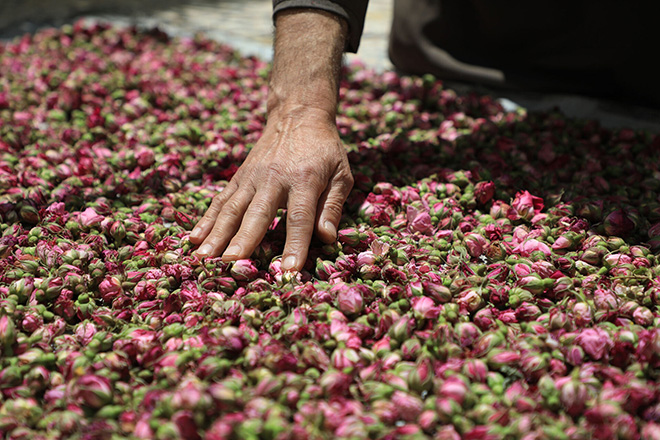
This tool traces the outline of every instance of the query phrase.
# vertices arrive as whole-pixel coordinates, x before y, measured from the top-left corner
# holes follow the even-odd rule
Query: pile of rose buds
[[[660,439],[660,136],[642,131],[604,129],[597,122],[567,119],[560,113],[507,113],[490,96],[456,94],[431,77],[402,77],[354,66],[345,69],[337,123],[357,182],[347,203],[335,246],[313,241],[305,268],[299,275],[281,272],[286,216],[282,210],[252,258],[231,263],[195,257],[187,234],[241,164],[265,127],[268,64],[205,38],[170,38],[161,32],[77,24],[22,37],[0,46],[0,432],[6,439],[410,439]]]

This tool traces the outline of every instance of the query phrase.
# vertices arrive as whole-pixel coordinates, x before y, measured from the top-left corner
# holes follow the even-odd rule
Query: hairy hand
[[[274,218],[279,208],[287,208],[287,234],[282,263],[283,270],[300,270],[305,262],[313,232],[324,242],[330,243],[335,240],[343,205],[353,185],[353,179],[345,150],[339,138],[333,118],[323,111],[305,108],[282,117],[270,118],[263,135],[226,188],[214,197],[212,204],[193,230],[190,239],[195,244],[202,244],[196,253],[200,256],[217,256],[221,254],[224,261],[248,258],[263,238]]]

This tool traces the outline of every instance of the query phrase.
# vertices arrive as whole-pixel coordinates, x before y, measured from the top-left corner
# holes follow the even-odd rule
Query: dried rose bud
[[[536,214],[540,213],[544,206],[543,199],[532,195],[527,190],[522,192],[518,192],[511,204],[511,209],[507,215],[514,220],[520,218],[530,221]]]
[[[560,401],[565,411],[571,416],[575,417],[582,414],[587,404],[587,400],[589,397],[587,387],[577,380],[573,380],[568,381],[561,386],[560,393]]]
[[[74,395],[80,400],[83,405],[93,408],[100,408],[112,402],[113,398],[113,391],[109,379],[101,376],[91,374],[87,374],[82,376],[76,381],[74,389]]]
[[[362,310],[364,301],[361,293],[359,289],[352,287],[341,289],[337,295],[337,308],[345,314],[351,316],[358,315]]]
[[[608,214],[603,222],[604,229],[606,234],[620,237],[624,237],[630,234],[636,226],[634,222],[625,210],[617,209]]]
[[[476,382],[484,383],[486,380],[488,369],[487,364],[480,359],[467,359],[462,368],[462,373],[467,377],[472,380]]]
[[[495,193],[495,184],[491,181],[486,182],[478,182],[475,186],[474,194],[478,203],[483,205],[490,201],[494,197]]]
[[[404,420],[410,422],[416,421],[423,409],[423,402],[419,398],[407,393],[396,390],[391,397],[391,402],[395,405],[400,416]]]
[[[447,303],[452,300],[452,295],[450,289],[441,284],[429,281],[423,281],[422,283],[424,295],[428,296],[432,298],[437,302],[441,304]]]
[[[230,272],[232,277],[237,281],[249,281],[254,280],[257,276],[259,271],[250,259],[242,259],[234,262],[231,268]]]
[[[440,307],[436,307],[433,300],[428,297],[415,297],[412,301],[412,305],[413,313],[416,319],[420,320],[427,319],[435,319],[439,315],[441,310]]]
[[[16,331],[15,326],[13,320],[8,316],[4,315],[0,317],[0,344],[3,348],[3,352],[7,354],[7,350],[16,342]]]
[[[407,380],[410,389],[421,394],[424,391],[432,391],[434,374],[431,362],[428,358],[422,358],[417,361],[415,367],[409,373]]]
[[[595,328],[589,328],[581,331],[577,337],[576,341],[592,359],[597,360],[602,359],[612,345],[612,342],[608,333],[602,329],[597,327]]]

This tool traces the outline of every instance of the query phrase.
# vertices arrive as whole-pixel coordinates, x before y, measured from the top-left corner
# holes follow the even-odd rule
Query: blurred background
[[[0,0],[0,37],[9,38],[27,32],[32,32],[45,25],[58,26],[80,17],[110,21],[117,24],[135,24],[139,26],[158,26],[172,35],[190,35],[200,31],[215,39],[232,45],[247,55],[257,55],[263,58],[271,58],[273,28],[271,14],[272,0],[55,0]],[[392,67],[386,55],[393,0],[370,0],[367,23],[358,55],[349,55],[349,59],[359,58],[369,66],[382,70]]]
[[[135,25],[141,27],[158,27],[172,35],[192,35],[201,31],[211,38],[231,45],[246,55],[254,55],[267,59],[271,58],[273,27],[271,15],[272,0],[31,0],[0,0],[0,42],[47,26],[59,26],[82,18],[93,21],[104,21],[119,25]],[[508,111],[521,107],[531,110],[546,110],[557,107],[571,117],[597,119],[605,126],[613,128],[626,127],[645,129],[660,132],[660,111],[652,109],[572,95],[503,92],[491,89],[458,83],[447,84],[461,92],[475,91],[497,96]],[[387,44],[391,19],[393,0],[370,0],[364,32],[359,51],[356,55],[347,55],[347,62],[360,61],[368,67],[380,71],[393,68],[387,56]]]

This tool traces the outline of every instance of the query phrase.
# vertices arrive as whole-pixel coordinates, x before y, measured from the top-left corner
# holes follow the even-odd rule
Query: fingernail
[[[190,238],[199,238],[199,236],[201,233],[201,228],[197,227],[195,227],[191,233],[190,236]]]
[[[331,221],[327,220],[324,223],[324,228],[334,236],[336,236],[336,229],[334,225]]]
[[[283,261],[281,267],[284,271],[294,270],[297,265],[297,261],[296,257],[292,256],[287,256]]]
[[[211,253],[212,251],[212,246],[208,244],[204,244],[204,245],[200,247],[197,253],[201,255],[207,255]]]
[[[234,244],[235,245],[230,245],[225,251],[223,255],[223,259],[225,257],[236,257],[241,254],[242,249],[240,245]]]

